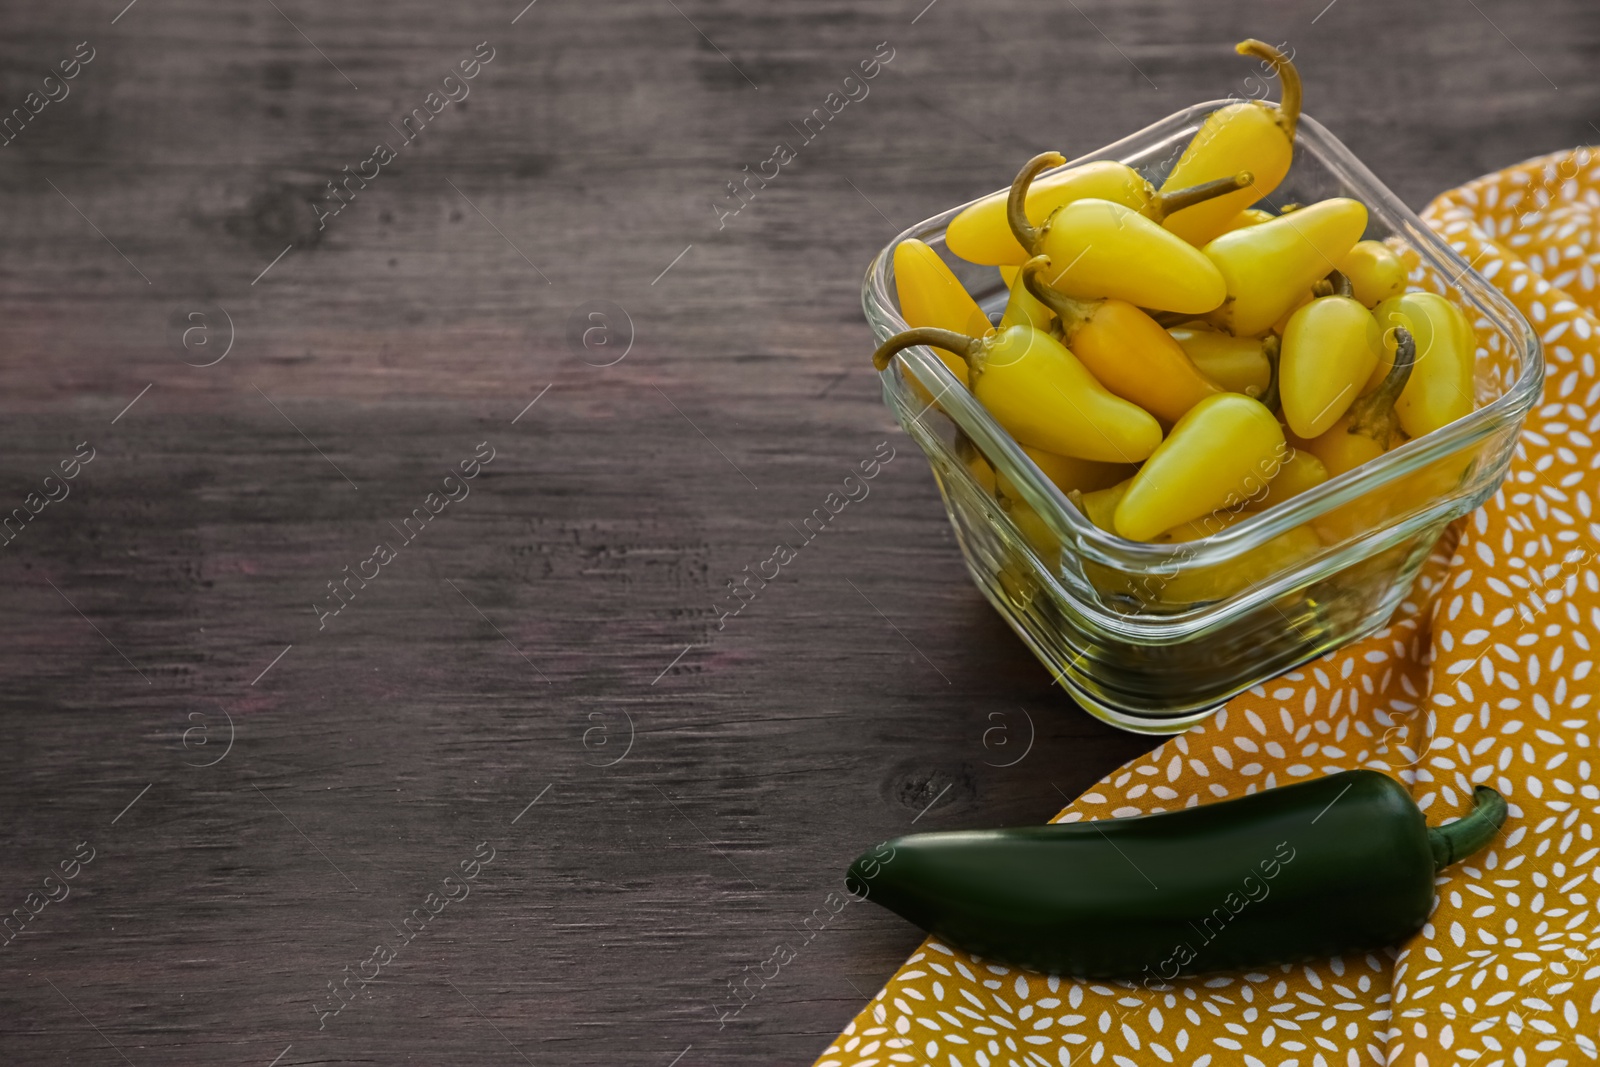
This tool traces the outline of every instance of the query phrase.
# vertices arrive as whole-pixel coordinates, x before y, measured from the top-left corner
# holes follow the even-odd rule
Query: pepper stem
[[[1378,387],[1366,396],[1360,398],[1351,406],[1349,432],[1368,436],[1386,451],[1391,447],[1391,442],[1400,429],[1395,406],[1413,370],[1415,359],[1415,341],[1408,330],[1394,326],[1397,346],[1392,367]]]
[[[1329,273],[1326,278],[1332,288],[1332,294],[1353,299],[1353,285],[1347,275],[1336,269]]]
[[[1020,171],[1012,184],[1007,203],[1007,219],[1013,234],[1030,256],[1036,251],[1040,232],[1028,219],[1025,208],[1028,189],[1039,173],[1046,169],[1063,164],[1066,160],[1059,152],[1050,151],[1034,156]]]
[[[1142,213],[1158,223],[1176,212],[1219,196],[1250,187],[1254,180],[1251,171],[1241,171],[1235,175],[1217,179],[1169,192],[1157,192]]]
[[[1022,268],[1022,280],[1027,291],[1059,317],[1064,340],[1093,315],[1100,302],[1085,302],[1068,297],[1051,288],[1042,274],[1053,265],[1049,256],[1041,255],[1032,257]]]
[[[922,345],[934,346],[951,352],[971,365],[973,354],[981,343],[979,339],[945,329],[930,327],[917,327],[894,335],[882,343],[873,354],[873,366],[880,372],[886,370],[895,355],[906,348]]]
[[[1291,142],[1295,136],[1302,105],[1302,88],[1299,74],[1290,58],[1278,49],[1257,39],[1248,39],[1236,45],[1236,52],[1242,55],[1250,55],[1263,60],[1271,65],[1282,86],[1279,121]]]
[[[1479,786],[1473,791],[1474,807],[1470,812],[1455,822],[1428,829],[1427,834],[1436,872],[1480,850],[1494,838],[1506,819],[1508,802],[1495,790],[1486,786]]]

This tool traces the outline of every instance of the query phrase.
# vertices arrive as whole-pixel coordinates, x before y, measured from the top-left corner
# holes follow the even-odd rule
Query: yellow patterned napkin
[[[1600,640],[1600,531],[1595,511],[1600,442],[1600,150],[1583,149],[1522,163],[1438,197],[1422,217],[1518,306],[1542,337],[1548,366],[1543,400],[1532,409],[1504,488],[1447,534],[1388,628],[1236,698],[1212,719],[1116,771],[1062,812],[1056,821],[1109,818],[1181,808],[1350,768],[1382,769],[1405,782],[1432,824],[1467,810],[1474,783],[1492,784],[1510,803],[1510,819],[1495,845],[1440,874],[1436,909],[1421,933],[1396,951],[1178,981],[1160,993],[1132,984],[1084,983],[993,965],[929,938],[823,1054],[817,1067],[865,1067],[878,1064],[999,1065],[1417,1065],[1551,1065],[1600,1061],[1600,720],[1594,647]]]

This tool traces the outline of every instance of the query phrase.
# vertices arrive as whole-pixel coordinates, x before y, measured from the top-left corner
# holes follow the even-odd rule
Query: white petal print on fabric
[[[1064,821],[1118,817],[1206,803],[1333,771],[1367,766],[1396,775],[1435,824],[1466,811],[1474,783],[1492,784],[1511,804],[1506,829],[1490,848],[1440,874],[1435,912],[1420,934],[1393,952],[1175,982],[1160,993],[1137,985],[1078,982],[998,967],[929,938],[821,1056],[818,1067],[924,1064],[958,1067],[1173,1064],[1326,1067],[1362,1064],[1536,1066],[1600,1062],[1600,711],[1594,667],[1600,632],[1600,525],[1594,514],[1594,488],[1600,480],[1600,154],[1586,148],[1523,163],[1438,197],[1423,219],[1522,309],[1546,345],[1547,377],[1543,399],[1530,414],[1503,490],[1446,535],[1388,628],[1237,698],[1222,713],[1109,776],[1057,817]],[[1481,333],[1480,364],[1490,373],[1509,374],[1507,356]],[[1443,280],[1414,272],[1412,282],[1439,291]]]

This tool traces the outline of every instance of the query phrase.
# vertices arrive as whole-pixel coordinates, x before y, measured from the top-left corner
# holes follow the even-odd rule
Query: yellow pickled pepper
[[[1046,332],[1056,332],[1056,314],[1049,306],[1041,302],[1037,296],[1024,282],[1020,272],[1009,283],[1010,293],[998,326],[1003,329],[1013,325],[1026,324]]]
[[[1231,219],[1221,232],[1228,232],[1265,222],[1277,217],[1269,211],[1257,208],[1247,208]]]
[[[1283,461],[1276,474],[1267,485],[1265,494],[1251,504],[1256,510],[1265,510],[1327,481],[1330,476],[1327,466],[1314,454],[1302,448],[1294,448]]]
[[[1407,271],[1399,256],[1380,240],[1361,240],[1337,264],[1338,269],[1351,283],[1353,297],[1368,308],[1372,308],[1384,300],[1403,293]]]
[[[1204,254],[1138,212],[1110,200],[1078,199],[1059,207],[1038,227],[1029,222],[1023,210],[1028,189],[1037,172],[1062,161],[1058,153],[1043,153],[1025,165],[1012,186],[1007,205],[1008,220],[1019,243],[1033,255],[1046,254],[1059,266],[1050,287],[1075,299],[1119,298],[1141,307],[1192,314],[1213,311],[1226,296],[1226,286],[1216,266]]]
[[[1238,337],[1209,328],[1184,326],[1169,329],[1168,333],[1177,342],[1200,372],[1228,391],[1236,392],[1259,399],[1264,395],[1272,380],[1272,363],[1262,338]]]
[[[1060,456],[1023,445],[1023,450],[1064,493],[1077,493],[1090,488],[1096,489],[1125,479],[1134,468],[1130,465],[1105,463]],[[1009,478],[996,469],[996,497],[1017,528],[1040,556],[1042,561],[1052,570],[1060,563],[1060,542],[1042,518],[1023,498]]]
[[[1164,222],[1166,228],[1194,246],[1203,246],[1228,230],[1241,212],[1272,192],[1287,174],[1292,160],[1294,139],[1301,108],[1301,82],[1294,65],[1279,49],[1251,38],[1236,45],[1237,53],[1254,56],[1270,63],[1282,82],[1282,103],[1276,106],[1262,101],[1243,102],[1220,108],[1207,117],[1162,185],[1163,191],[1195,185],[1247,169],[1254,180],[1247,188],[1171,213]]]
[[[1297,311],[1318,297],[1333,295],[1334,291],[1331,285],[1323,279],[1318,281],[1306,292],[1300,295],[1290,306],[1272,325],[1271,331],[1281,337],[1290,318]]]
[[[910,327],[935,327],[969,335],[982,335],[990,326],[988,318],[934,249],[921,240],[910,238],[895,246],[893,262],[897,293],[902,316]],[[966,362],[954,353],[936,348],[935,353],[964,385],[968,382]]]
[[[1395,358],[1379,387],[1366,393],[1334,424],[1316,437],[1305,439],[1301,446],[1322,461],[1331,479],[1383,455],[1403,439],[1400,416],[1395,405],[1416,367],[1416,343],[1404,326],[1395,326]]]
[[[1417,345],[1405,327],[1394,327],[1396,350],[1393,363],[1378,388],[1363,395],[1338,421],[1315,439],[1295,441],[1296,448],[1305,450],[1320,459],[1332,479],[1378,458],[1403,438],[1395,406],[1413,370]],[[1330,544],[1340,542],[1364,530],[1379,525],[1386,518],[1398,496],[1408,495],[1408,481],[1404,479],[1366,494],[1313,520],[1316,531]]]
[[[1153,576],[1145,580],[1147,598],[1168,606],[1179,606],[1223,599],[1252,587],[1312,556],[1322,549],[1322,542],[1309,526],[1301,524],[1243,555],[1225,562],[1206,566],[1191,565],[1179,568],[1170,576]],[[1201,540],[1250,517],[1253,513],[1240,511],[1193,521],[1174,528],[1161,540],[1174,543],[1184,543]]]
[[[1054,570],[1059,563],[1060,553],[1060,542],[1049,526],[1033,507],[1020,497],[1011,495],[1002,487],[996,494],[999,504],[1048,569]],[[1030,580],[1016,574],[1000,576],[1004,585],[1008,576],[1017,589],[1007,589],[1008,594],[1026,588]]]
[[[1248,588],[1321,550],[1322,542],[1309,526],[1303,525],[1291,529],[1245,555],[1220,564],[1179,566],[1170,574],[1153,574],[1134,580],[1125,575],[1093,571],[1097,585],[1112,583],[1106,591],[1129,592],[1150,603],[1174,607],[1222,598]],[[1252,511],[1219,511],[1171,528],[1156,539],[1158,543],[1186,543],[1202,540],[1256,514]],[[1081,511],[1097,527],[1115,534],[1114,511],[1127,492],[1131,479],[1101,490],[1083,493],[1076,499]]]
[[[1436,293],[1418,292],[1394,297],[1379,304],[1373,316],[1386,336],[1385,352],[1374,378],[1389,362],[1393,343],[1389,339],[1395,327],[1403,327],[1414,337],[1416,349],[1415,364],[1408,381],[1395,406],[1400,424],[1410,437],[1418,437],[1456,421],[1474,410],[1474,369],[1477,341],[1470,322],[1454,303]]]
[[[1353,427],[1354,417],[1347,413],[1319,437],[1311,439],[1300,438],[1290,432],[1286,437],[1296,450],[1315,456],[1323,465],[1330,478],[1336,477],[1382,456],[1389,449],[1386,444],[1381,443],[1369,434],[1357,432]]]
[[[890,337],[874,352],[874,365],[881,373],[900,350],[917,345],[944,347],[967,360],[972,394],[1019,443],[1059,455],[1115,463],[1135,463],[1147,458],[1161,441],[1161,427],[1150,413],[1108,392],[1067,348],[1047,333],[1023,324],[976,338],[936,328],[915,328]]]
[[[1053,261],[1041,254],[1024,265],[1020,281],[1040,303],[1060,317],[1062,340],[1109,391],[1139,406],[1167,423],[1174,423],[1202,399],[1225,391],[1197,368],[1177,341],[1145,312],[1125,300],[1076,301],[1062,296],[1048,286]]]
[[[1042,177],[1031,184],[1026,199],[1026,216],[1035,226],[1043,223],[1055,210],[1075,200],[1098,199],[1120,204],[1159,224],[1172,211],[1214,196],[1222,195],[1240,187],[1236,168],[1199,188],[1176,188],[1162,193],[1133,169],[1116,161],[1100,160]],[[1007,219],[1009,192],[998,192],[974,202],[951,220],[946,231],[946,243],[951,252],[971,262],[1001,266],[1021,264],[1030,256],[1013,233]],[[1060,165],[1064,158],[1056,154],[1052,166]]]
[[[1136,467],[1131,464],[1112,464],[1050,453],[1028,445],[1021,445],[1022,451],[1062,493],[1093,493],[1131,478]],[[970,458],[965,462],[991,496],[1001,496],[1012,501],[1021,501],[1023,495],[1003,472],[991,466],[963,434],[960,440],[982,463],[982,470],[987,470],[987,483],[982,478]]]
[[[1025,445],[1021,449],[1063,493],[1096,491],[1125,480],[1135,472],[1130,464],[1110,463],[1059,455]],[[1020,498],[1020,494],[1004,473],[996,471],[998,488],[1008,496]]]
[[[1279,368],[1279,394],[1284,418],[1296,436],[1313,439],[1328,429],[1352,406],[1380,360],[1381,342],[1378,325],[1372,314],[1355,299],[1344,294],[1315,298],[1290,316],[1283,334]]]
[[[1234,393],[1221,393],[1201,401],[1183,416],[1135,476],[1115,510],[1114,521],[1117,534],[1130,540],[1147,541],[1174,527],[1212,513],[1237,508],[1274,476],[1287,452],[1283,430],[1271,412],[1259,401]]]
[[[1356,200],[1338,197],[1311,204],[1267,222],[1222,234],[1204,246],[1203,252],[1224,277],[1227,299],[1206,318],[1215,325],[1239,336],[1261,334],[1305,295],[1314,282],[1330,273],[1361,237],[1367,222],[1367,208]]]
[[[1115,533],[1114,515],[1116,510],[1132,481],[1130,477],[1122,481],[1100,489],[1082,492],[1077,499],[1080,508],[1092,524],[1107,532]]]

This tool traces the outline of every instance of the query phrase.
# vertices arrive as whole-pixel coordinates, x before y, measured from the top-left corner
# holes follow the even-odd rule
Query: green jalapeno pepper
[[[946,941],[997,962],[1090,979],[1124,978],[1149,983],[1220,969],[1258,967],[1393,945],[1421,930],[1433,904],[1436,872],[1489,844],[1506,817],[1506,802],[1495,790],[1478,786],[1472,811],[1448,825],[1430,828],[1404,786],[1375,771],[1353,770],[1208,805],[1143,816],[999,830],[916,834],[889,842],[853,863],[847,885]]]

